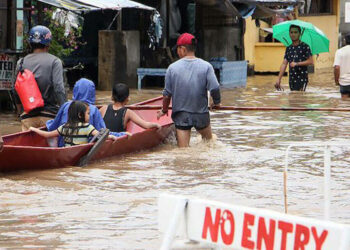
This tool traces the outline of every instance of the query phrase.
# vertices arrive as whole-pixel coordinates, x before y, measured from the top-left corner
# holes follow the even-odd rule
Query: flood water
[[[217,139],[210,143],[203,143],[194,132],[190,149],[177,149],[174,136],[170,137],[164,144],[150,151],[146,151],[93,163],[84,168],[75,167],[51,170],[2,174],[0,178],[0,248],[119,249],[158,249],[162,241],[157,226],[157,197],[163,192],[188,195],[234,204],[265,208],[283,212],[283,177],[284,155],[289,142],[296,141],[321,141],[350,139],[350,114],[345,112],[229,111],[211,112],[213,130]],[[338,87],[334,86],[331,70],[323,70],[311,75],[311,82],[306,93],[275,92],[273,88],[276,76],[257,76],[249,78],[247,88],[222,91],[223,105],[249,106],[310,107],[350,107],[350,101],[341,101]],[[323,148],[299,148],[291,150],[290,169],[288,178],[289,194],[289,213],[322,219],[323,215]],[[333,147],[332,151],[331,220],[343,223],[350,223],[350,183],[349,158],[350,148]],[[12,114],[0,114],[0,131],[4,134],[20,130],[20,124]],[[139,92],[131,91],[132,103],[161,95],[161,89],[147,89]],[[99,104],[110,102],[110,92],[98,92],[97,100]],[[287,79],[284,79],[284,85],[287,90]]]

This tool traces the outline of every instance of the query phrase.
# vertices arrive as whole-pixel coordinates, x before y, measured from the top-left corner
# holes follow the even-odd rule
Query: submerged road
[[[175,145],[175,139],[172,135],[166,143],[152,150],[94,163],[85,168],[76,167],[43,171],[13,173],[0,175],[0,248],[123,249],[158,249],[160,245],[160,237],[157,226],[157,197],[162,192],[191,195],[229,203],[265,208],[283,212],[283,174],[284,154],[289,141],[334,140],[350,139],[350,112],[258,111],[218,111],[212,113],[212,126],[217,139],[210,143],[204,143],[194,134],[191,147],[187,149],[178,149]],[[350,108],[350,101],[341,101],[338,89],[334,84],[331,70],[324,70],[311,75],[311,83],[306,93],[274,92],[273,87],[276,76],[257,76],[249,78],[247,89],[223,90],[223,105],[232,106],[269,106],[325,108]],[[323,208],[323,152],[303,147],[291,150],[290,169],[288,180],[289,190],[289,213],[316,218],[322,218]],[[334,148],[332,155],[331,210],[331,219],[337,222],[350,223],[350,193],[349,148]],[[0,114],[0,132],[11,133],[20,130],[20,124],[12,114]],[[131,91],[132,103],[161,95],[161,89],[147,89],[140,92]],[[97,100],[98,104],[108,103],[110,99],[110,92],[98,92]],[[283,79],[285,90],[287,80]]]

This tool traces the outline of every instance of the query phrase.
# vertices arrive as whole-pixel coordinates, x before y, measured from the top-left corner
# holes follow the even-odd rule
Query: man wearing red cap
[[[158,112],[158,119],[162,116],[168,113],[168,107],[172,98],[172,118],[175,124],[176,129],[177,141],[179,147],[188,147],[190,142],[191,128],[194,127],[201,135],[203,139],[208,140],[212,139],[212,133],[210,123],[210,119],[208,107],[208,98],[207,91],[209,91],[213,100],[213,108],[220,106],[221,98],[219,84],[215,75],[212,65],[202,59],[195,57],[195,51],[197,42],[194,36],[188,33],[184,33],[177,39],[177,53],[180,59],[168,67],[165,78],[165,87],[163,93],[163,106],[162,110]]]

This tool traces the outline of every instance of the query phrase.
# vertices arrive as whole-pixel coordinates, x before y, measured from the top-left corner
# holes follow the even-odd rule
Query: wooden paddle
[[[109,129],[105,128],[106,129],[101,129],[101,130],[98,134],[94,136],[90,142],[95,142],[95,143],[88,153],[82,157],[81,158],[79,161],[77,165],[81,167],[83,167],[87,165],[87,164],[91,159],[99,150],[108,137],[109,133]]]
[[[350,111],[350,108],[318,108],[296,107],[247,107],[227,106],[221,106],[218,108],[213,109],[215,110],[240,111],[320,111],[331,112],[335,111],[348,112]],[[163,106],[159,105],[140,105],[138,106],[126,106],[130,109],[135,110],[161,110]],[[170,110],[173,107],[169,107]]]

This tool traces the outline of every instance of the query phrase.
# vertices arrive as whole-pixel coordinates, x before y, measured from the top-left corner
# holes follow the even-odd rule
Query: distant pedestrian
[[[48,52],[52,36],[51,32],[46,26],[34,26],[29,33],[29,42],[33,52],[22,59],[19,60],[17,70],[19,70],[19,65],[23,63],[23,69],[27,69],[33,72],[44,102],[44,108],[37,108],[27,113],[22,113],[21,115],[22,131],[27,131],[31,127],[39,127],[44,126],[47,120],[55,118],[60,106],[66,101],[66,96],[63,79],[63,68],[61,60]],[[19,99],[17,97],[18,110],[22,109]]]
[[[172,99],[172,118],[175,124],[177,143],[179,147],[189,147],[192,126],[201,134],[203,139],[208,140],[212,139],[212,134],[210,122],[210,117],[208,107],[208,92],[209,90],[215,107],[220,106],[221,98],[219,84],[215,75],[212,65],[205,61],[195,56],[195,52],[197,41],[193,35],[188,33],[184,33],[177,39],[177,52],[180,59],[168,67],[165,78],[165,87],[163,93],[163,106],[162,110],[158,112],[158,119],[168,113],[168,107]]]
[[[308,83],[308,70],[307,66],[313,65],[313,60],[311,51],[309,46],[305,43],[300,41],[301,33],[301,27],[294,25],[290,26],[289,34],[292,41],[292,45],[288,46],[286,50],[283,62],[280,68],[280,72],[277,80],[274,87],[278,90],[282,90],[281,84],[281,80],[289,63],[289,86],[291,91],[305,91]]]
[[[335,84],[340,86],[340,90],[341,96],[344,100],[350,97],[350,33],[349,33],[344,36],[346,37],[345,38],[346,46],[340,49],[338,49],[335,55],[334,68],[334,72]]]

